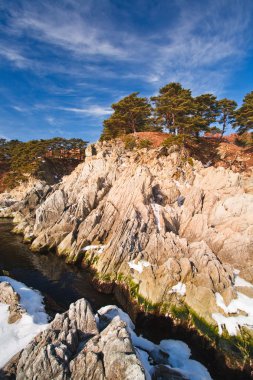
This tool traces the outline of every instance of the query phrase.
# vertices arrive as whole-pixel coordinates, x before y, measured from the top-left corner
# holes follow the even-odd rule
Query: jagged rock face
[[[31,341],[28,345],[20,354],[16,356],[3,368],[3,372],[7,375],[11,372],[15,375],[17,380],[30,379],[66,379],[123,380],[145,380],[144,370],[135,352],[124,322],[118,318],[114,318],[102,332],[99,332],[97,326],[94,315],[88,302],[82,299],[71,305],[69,310],[63,314],[58,314],[48,328]]]
[[[20,297],[14,290],[12,286],[8,283],[4,281],[0,283],[0,303],[4,303],[9,305],[9,312],[8,323],[12,324],[20,320],[24,311],[19,305]]]
[[[181,282],[186,284],[185,302],[197,312],[208,320],[212,321],[210,314],[218,310],[215,300],[215,292],[221,293],[228,304],[233,297],[233,268],[240,269],[245,278],[251,282],[250,274],[253,267],[253,195],[244,191],[244,181],[240,175],[224,168],[205,167],[198,161],[191,161],[174,148],[168,150],[164,148],[129,152],[125,150],[122,144],[99,143],[91,148],[85,162],[81,164],[37,206],[35,219],[26,217],[22,218],[21,223],[27,223],[35,239],[32,244],[32,250],[38,251],[48,248],[56,248],[59,255],[64,255],[69,263],[93,258],[93,264],[100,274],[114,274],[122,273],[130,277],[139,284],[139,293],[154,303],[177,301],[178,294],[172,291],[172,287]]]

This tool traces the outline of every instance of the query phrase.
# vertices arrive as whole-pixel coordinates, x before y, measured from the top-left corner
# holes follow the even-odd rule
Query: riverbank
[[[56,312],[60,312],[67,309],[70,303],[84,296],[91,302],[94,310],[98,310],[102,305],[115,304],[120,305],[132,318],[136,325],[136,332],[158,344],[162,339],[179,339],[185,341],[190,347],[194,358],[204,364],[208,369],[213,379],[222,380],[226,378],[238,380],[250,378],[247,370],[242,371],[233,369],[229,369],[224,358],[206,338],[205,336],[199,334],[194,327],[186,323],[175,323],[172,318],[166,317],[157,313],[153,313],[145,312],[135,303],[131,299],[129,291],[125,287],[115,284],[112,286],[98,284],[97,279],[92,273],[91,268],[87,269],[77,267],[72,265],[68,265],[60,258],[49,251],[47,255],[35,254],[30,251],[28,245],[22,244],[22,237],[11,233],[13,226],[9,220],[0,220],[0,233],[1,239],[0,258],[1,268],[6,268],[13,277],[24,282],[27,278],[28,285],[38,289],[46,296],[45,301],[48,309],[52,316]]]

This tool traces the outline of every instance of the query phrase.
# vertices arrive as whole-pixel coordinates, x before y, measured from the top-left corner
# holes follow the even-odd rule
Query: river
[[[22,236],[16,235],[11,232],[13,225],[9,219],[0,219],[0,269],[9,272],[8,275],[32,288],[37,289],[42,293],[45,298],[45,304],[48,314],[53,318],[56,312],[62,312],[68,309],[70,303],[84,297],[89,301],[94,311],[106,305],[114,304],[120,306],[114,296],[98,292],[92,284],[92,279],[91,275],[87,270],[79,268],[73,265],[66,264],[64,260],[49,252],[43,255],[32,253],[27,245],[23,243]],[[138,333],[157,343],[161,340],[170,338],[185,340],[191,349],[193,358],[203,363],[208,369],[213,379],[246,379],[241,372],[222,368],[216,363],[216,356],[214,350],[206,350],[200,346],[200,342],[196,337],[192,340],[192,334],[187,335],[186,331],[177,330],[177,336],[173,332],[170,324],[167,318],[163,317],[147,316],[141,313],[136,320],[136,326]]]
[[[70,304],[83,297],[89,301],[93,309],[96,310],[103,306],[110,304],[118,304],[113,296],[101,293],[95,290],[91,282],[91,276],[89,272],[72,265],[67,265],[63,260],[51,253],[44,255],[35,254],[30,251],[28,246],[22,242],[22,237],[11,233],[13,226],[9,219],[0,219],[0,269],[8,271],[11,277],[26,284],[28,286],[39,290],[45,297],[47,311],[52,315],[56,312],[67,310]]]

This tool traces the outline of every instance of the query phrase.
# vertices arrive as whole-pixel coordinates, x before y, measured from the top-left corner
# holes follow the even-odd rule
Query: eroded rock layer
[[[2,215],[13,215],[17,224],[16,231],[23,232],[26,240],[33,240],[31,247],[33,251],[42,251],[52,247],[69,262],[90,262],[102,278],[129,278],[137,285],[138,293],[151,303],[177,303],[178,299],[183,299],[185,303],[207,321],[214,324],[212,313],[222,311],[216,300],[216,293],[220,294],[227,306],[236,296],[234,284],[235,278],[234,269],[240,270],[240,274],[245,280],[253,282],[253,197],[250,184],[251,178],[224,168],[204,167],[201,162],[190,158],[176,147],[134,151],[127,151],[121,142],[113,145],[109,143],[99,143],[88,148],[85,162],[81,164],[68,176],[52,188],[40,186],[31,190],[23,201],[3,210]]]
[[[107,380],[118,379],[133,380],[145,380],[144,370],[141,363],[137,357],[125,324],[120,318],[114,318],[103,331],[99,332],[97,326],[94,315],[87,301],[82,299],[71,305],[69,310],[63,314],[58,314],[51,323],[48,328],[31,341],[21,352],[8,362],[2,371],[2,376],[14,375],[17,380],[22,379],[33,379],[37,378],[42,380],[55,379],[82,379]]]

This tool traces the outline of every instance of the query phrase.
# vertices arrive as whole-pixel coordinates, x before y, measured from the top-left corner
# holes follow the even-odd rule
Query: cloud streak
[[[58,72],[81,76],[83,67],[83,75],[94,75],[104,78],[137,78],[152,85],[162,84],[170,80],[183,80],[196,88],[196,81],[200,81],[200,87],[204,88],[207,81],[206,75],[210,77],[208,86],[221,88],[220,76],[226,80],[232,68],[231,61],[241,61],[245,56],[246,45],[253,42],[248,32],[253,10],[252,3],[248,0],[241,2],[237,1],[217,0],[202,2],[182,0],[178,2],[178,13],[176,22],[159,32],[148,32],[144,35],[132,30],[116,30],[112,25],[108,28],[109,21],[100,21],[97,25],[94,16],[93,2],[87,1],[84,5],[78,1],[68,1],[64,0],[59,8],[54,2],[45,2],[41,5],[24,1],[21,9],[13,9],[8,33],[29,36],[43,44],[57,55],[53,47],[59,49],[59,58],[63,58],[60,64],[36,62],[33,66],[35,70]],[[31,59],[20,52],[4,48],[0,54],[14,63],[19,68],[24,68],[31,65]],[[110,2],[101,1],[101,8],[110,13]],[[115,67],[115,59],[125,63],[125,67],[119,71]],[[110,64],[101,69],[100,62],[106,59]],[[63,56],[63,51],[68,51],[70,55],[67,60]],[[214,71],[218,71],[215,65],[219,65],[220,74],[215,75]],[[74,65],[68,64],[72,61]],[[107,7],[103,8],[106,2]]]
[[[67,107],[55,107],[55,109],[78,114],[83,114],[89,116],[93,116],[97,117],[109,115],[112,113],[112,109],[108,107],[103,107],[96,105],[91,105],[85,108]]]
[[[246,64],[253,50],[253,36],[251,26],[253,22],[253,0],[169,0],[143,0],[123,2],[108,0],[47,0],[34,2],[29,0],[14,0],[10,2],[3,0],[0,4],[4,22],[0,27],[0,66],[4,68],[4,76],[0,74],[1,120],[11,127],[16,114],[16,123],[40,125],[42,130],[45,122],[47,127],[61,124],[62,131],[67,134],[67,127],[72,128],[71,120],[75,119],[77,126],[85,124],[87,127],[101,124],[101,119],[111,114],[110,104],[131,92],[139,91],[146,96],[154,95],[160,87],[171,81],[179,81],[195,95],[205,92],[212,92],[219,96],[230,96],[226,92],[236,77],[238,68]]]

